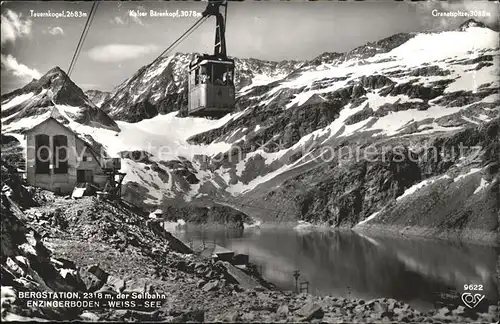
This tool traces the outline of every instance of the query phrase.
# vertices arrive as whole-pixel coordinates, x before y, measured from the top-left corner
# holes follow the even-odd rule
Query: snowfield
[[[20,95],[13,98],[4,102],[2,102],[1,107],[2,113],[10,108],[15,106],[26,101],[34,96],[34,93],[30,92],[32,93],[24,94]]]
[[[488,28],[470,27],[465,32],[459,31],[451,31],[436,33],[420,34],[386,54],[390,57],[395,57],[400,60],[404,60],[405,65],[409,67],[416,66],[435,61],[440,61],[458,56],[472,58],[477,50],[488,49],[493,49],[498,47],[498,33]],[[373,56],[373,61],[377,58]]]
[[[405,127],[414,122],[425,122],[417,127],[416,132],[420,134],[453,131],[462,127],[453,125],[445,127],[434,121],[439,118],[452,115],[468,109],[475,103],[453,106],[444,106],[433,103],[446,95],[458,91],[470,91],[477,92],[479,88],[492,89],[499,86],[498,76],[500,72],[498,33],[487,28],[471,27],[464,31],[454,31],[419,34],[388,52],[375,55],[365,59],[352,58],[335,64],[323,63],[314,68],[303,69],[300,73],[254,74],[248,85],[239,90],[238,97],[244,97],[256,87],[278,81],[276,86],[251,98],[257,101],[244,111],[228,115],[218,120],[211,120],[200,118],[178,118],[174,112],[133,123],[117,121],[120,132],[78,124],[73,117],[79,113],[81,108],[57,104],[56,108],[61,115],[70,121],[69,127],[81,135],[89,135],[104,146],[111,156],[116,156],[123,151],[144,151],[151,154],[150,160],[154,162],[177,160],[181,157],[192,162],[199,183],[190,185],[188,191],[175,181],[174,171],[160,164],[157,165],[169,177],[168,181],[146,168],[147,164],[124,159],[122,171],[128,172],[124,182],[135,182],[147,189],[149,203],[159,202],[165,197],[173,198],[182,193],[187,201],[206,194],[206,187],[219,189],[230,195],[237,196],[247,192],[283,173],[304,165],[307,161],[306,155],[291,163],[287,160],[291,154],[300,150],[307,145],[319,146],[328,143],[334,139],[345,138],[364,131],[373,136],[405,136]],[[381,88],[373,89],[366,93],[366,99],[357,106],[345,105],[335,120],[325,127],[305,134],[292,146],[273,153],[262,150],[255,150],[244,155],[241,160],[213,171],[202,170],[201,165],[193,160],[200,155],[212,158],[231,149],[237,141],[246,140],[248,134],[265,131],[265,124],[242,125],[223,141],[217,140],[205,145],[195,145],[187,142],[191,136],[223,127],[259,105],[265,105],[277,100],[282,92],[291,89],[304,89],[292,97],[283,109],[304,105],[310,100],[327,102],[326,95],[349,85],[358,83],[362,77],[394,73],[387,76],[398,86],[410,82],[429,86],[436,82],[451,80],[442,95],[428,102],[430,107],[424,110],[408,109],[370,116],[355,123],[345,124],[348,119],[368,108],[377,114],[385,104],[424,103],[421,98],[411,98],[407,95],[380,95]],[[140,97],[171,63],[173,56],[162,61],[152,70],[148,70],[142,78],[134,81],[141,83],[142,92],[129,94],[135,98]],[[4,132],[19,137],[20,130],[32,127],[47,118],[50,112],[41,115],[27,118],[5,125]],[[407,74],[416,67],[435,66],[444,71],[449,71],[449,75],[412,76]],[[2,114],[11,108],[34,99],[36,95],[32,92],[20,95],[2,103]],[[262,159],[267,171],[242,179],[246,169],[258,154]],[[461,120],[467,123],[476,124],[490,120],[485,107],[475,115],[462,116]],[[460,64],[466,60],[475,59],[485,55],[493,55],[493,60],[479,69],[474,69],[475,64]],[[432,181],[422,182],[407,190],[399,199],[411,194]],[[500,96],[492,94],[482,100],[486,103],[498,102]],[[326,86],[311,90],[313,84],[326,81]],[[2,123],[10,120],[14,115],[2,119]],[[122,90],[123,84],[114,91]]]

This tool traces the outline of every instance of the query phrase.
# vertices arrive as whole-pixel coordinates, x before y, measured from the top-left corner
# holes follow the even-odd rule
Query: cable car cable
[[[94,18],[95,18],[95,12],[97,11],[94,11],[94,13],[91,17],[91,19],[88,27],[86,30],[81,44],[77,51],[75,60],[72,67],[71,66],[71,70],[68,71],[68,76],[72,76],[71,75],[75,67],[80,54],[89,31]],[[97,6],[96,7],[97,9]]]
[[[95,4],[96,4],[93,12],[91,12],[90,17],[90,21],[86,30],[84,30],[83,38],[81,42],[80,46],[77,50],[76,56],[73,65],[70,70],[68,75],[70,76],[72,72],[75,67],[80,54],[87,36],[90,29],[93,21],[95,17],[97,10],[97,9],[99,5],[99,1],[96,1]]]
[[[209,17],[207,16],[201,18],[192,26],[178,38],[157,57],[148,65],[146,66],[148,67],[152,65],[154,63],[165,54],[172,49],[177,46],[180,41],[182,41],[185,36],[189,36],[195,30]]]
[[[87,28],[83,31],[81,39],[81,43],[79,47],[77,47],[76,55],[75,60],[70,68],[68,72],[68,79],[70,79],[70,76],[75,66],[80,54],[89,31],[93,21],[94,20],[98,5],[99,5],[99,1],[95,1],[93,6],[91,11],[89,15],[89,22]],[[82,125],[78,123],[78,125],[72,130],[75,132]]]
[[[182,35],[176,40],[166,49],[161,53],[159,57],[163,56],[166,53],[175,47],[180,40],[186,36],[190,34],[202,24],[207,18],[208,20],[208,16],[206,16],[201,18],[191,27]]]
[[[74,56],[74,63],[73,60],[68,73],[68,78],[71,73],[75,65],[82,48],[87,35],[95,15],[97,8],[98,1],[95,1],[90,14],[81,37]],[[170,50],[172,50],[176,46],[184,39],[201,26],[208,18],[208,16],[202,17],[177,39],[143,70],[144,71]],[[77,125],[77,127],[73,130],[75,131],[81,125]],[[53,103],[55,107],[55,103],[53,102]]]
[[[203,18],[208,18],[206,17],[202,17],[182,35],[176,40],[165,50],[150,63],[141,68],[141,72],[140,72],[139,76],[142,76],[146,71],[149,68],[159,59],[169,50],[175,47],[175,43],[177,42],[185,36],[189,36],[190,32],[191,33],[201,25],[200,22],[202,22]],[[195,26],[198,25],[198,27]]]
[[[179,44],[175,44],[177,43],[181,43],[178,41],[181,41],[188,36],[198,28],[208,17],[202,17],[192,26],[183,34],[177,39],[165,50],[150,63],[146,65],[142,68],[141,69],[140,75],[143,75],[146,71],[149,68],[158,60],[165,54]]]
[[[78,56],[79,50],[86,36],[85,36],[91,23],[99,1],[95,1],[92,6],[91,9],[90,13],[88,17],[81,35],[74,53],[68,69],[66,75],[67,73],[67,78],[64,78],[63,85],[62,83],[61,89],[63,89],[71,72],[76,61]],[[51,91],[50,95],[50,99],[53,105],[57,108],[55,103],[53,99],[53,94]]]
[[[81,43],[86,29],[91,19],[91,15],[95,7],[95,3],[93,3],[90,14],[88,17],[84,27],[83,31],[77,44],[77,46],[74,53],[69,66],[68,71],[67,69],[68,74],[72,67],[76,57],[78,49],[79,48]]]
[[[92,23],[95,16],[96,11],[100,1],[95,1],[93,4],[80,38],[76,48],[71,62],[67,72],[67,76],[64,80],[61,89],[65,89],[64,88],[68,80],[70,80],[70,76],[79,56],[85,40],[90,29]],[[58,110],[52,94],[51,97],[51,101],[54,107]],[[75,132],[81,124],[79,124],[72,130]],[[51,115],[52,117],[52,112]]]
[[[81,46],[83,39],[84,41],[84,36],[87,29],[91,22],[94,13],[98,3],[98,1],[95,1],[92,6],[91,11],[88,17],[81,36],[79,40],[72,59],[69,67],[67,71],[68,71],[68,77],[70,73],[70,72],[73,68],[75,61],[76,63],[77,55],[78,51]]]

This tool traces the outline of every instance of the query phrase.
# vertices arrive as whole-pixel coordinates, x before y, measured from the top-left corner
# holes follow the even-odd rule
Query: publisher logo
[[[483,295],[476,293],[477,294],[469,293],[463,293],[461,296],[461,298],[464,304],[471,309],[475,308],[480,302],[484,299],[485,295]]]

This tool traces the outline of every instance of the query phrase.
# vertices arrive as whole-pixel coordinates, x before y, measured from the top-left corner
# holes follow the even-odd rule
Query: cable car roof
[[[204,64],[209,62],[211,63],[230,64],[234,65],[234,60],[227,57],[223,57],[214,55],[203,54],[205,55],[200,55],[193,58],[193,59],[190,63],[190,67],[197,65]]]
[[[197,62],[193,62],[190,66],[190,71],[196,69],[198,66],[203,65],[209,63],[222,64],[232,66],[234,66],[234,61],[226,61],[208,60],[202,60],[204,61]]]

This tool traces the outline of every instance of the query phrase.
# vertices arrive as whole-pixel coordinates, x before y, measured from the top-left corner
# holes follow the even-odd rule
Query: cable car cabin
[[[191,62],[189,72],[189,88],[188,107],[187,114],[191,116],[199,116],[219,118],[234,111],[235,99],[234,72],[234,60],[226,58],[223,59],[214,55],[205,55],[197,57]]]

